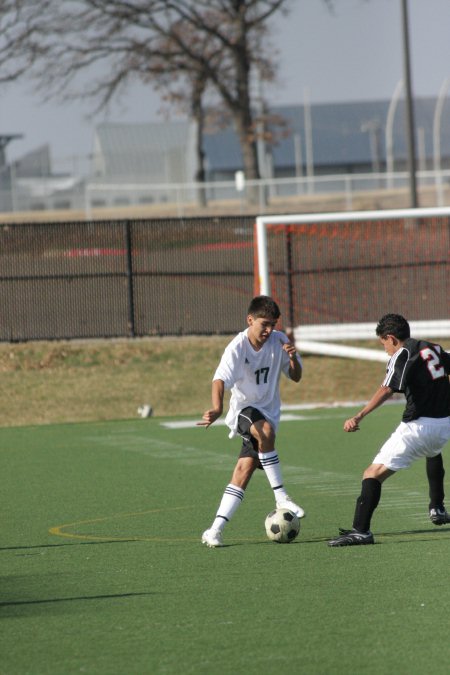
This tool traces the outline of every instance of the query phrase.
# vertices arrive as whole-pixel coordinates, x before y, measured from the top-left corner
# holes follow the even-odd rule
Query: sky
[[[264,88],[264,95],[269,104],[333,103],[347,101],[390,100],[398,83],[403,77],[402,0],[334,0],[335,10],[331,13],[324,0],[290,0],[288,17],[278,16],[272,19],[272,43],[278,52],[278,83]],[[137,83],[128,89],[125,96],[113,104],[108,112],[92,116],[92,109],[83,101],[60,104],[53,102],[43,104],[33,90],[33,82],[25,81],[0,87],[0,134],[23,133],[23,139],[11,141],[6,152],[9,162],[44,144],[49,143],[53,162],[73,162],[75,168],[78,158],[86,158],[92,151],[95,126],[104,121],[136,123],[161,120],[159,96],[148,86]],[[446,79],[450,77],[450,0],[408,0],[412,87],[414,96],[437,96]]]

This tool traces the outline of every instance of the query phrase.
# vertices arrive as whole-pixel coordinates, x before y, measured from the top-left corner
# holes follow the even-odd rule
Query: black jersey
[[[438,345],[426,341],[409,338],[404,342],[404,346],[392,356],[388,363],[386,376],[383,385],[389,387],[395,392],[405,393],[406,405],[402,418],[405,423],[420,417],[442,418],[450,415],[450,355]]]

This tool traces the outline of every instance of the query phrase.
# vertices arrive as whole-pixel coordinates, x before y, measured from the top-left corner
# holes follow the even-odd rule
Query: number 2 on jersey
[[[441,364],[438,356],[431,348],[425,348],[420,351],[420,355],[425,362],[432,378],[437,379],[444,376],[445,372],[444,368]]]

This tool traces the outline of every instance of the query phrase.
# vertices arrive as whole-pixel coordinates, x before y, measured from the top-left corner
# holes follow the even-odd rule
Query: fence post
[[[132,244],[131,225],[130,221],[125,221],[124,225],[125,227],[126,260],[127,289],[128,307],[128,325],[129,337],[135,337],[135,322],[134,299],[134,280],[133,273],[132,250]]]

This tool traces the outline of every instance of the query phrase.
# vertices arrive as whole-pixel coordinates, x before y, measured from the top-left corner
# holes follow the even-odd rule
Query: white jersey
[[[231,390],[230,406],[225,421],[231,431],[230,438],[236,435],[236,430],[239,412],[245,407],[250,406],[257,408],[272,425],[276,432],[280,417],[280,407],[279,380],[282,371],[289,378],[289,357],[282,347],[288,340],[284,333],[274,330],[260,350],[256,351],[252,346],[248,338],[248,329],[238,334],[226,347],[218,367],[212,380],[223,380],[226,390]],[[300,364],[301,358],[297,355]]]

